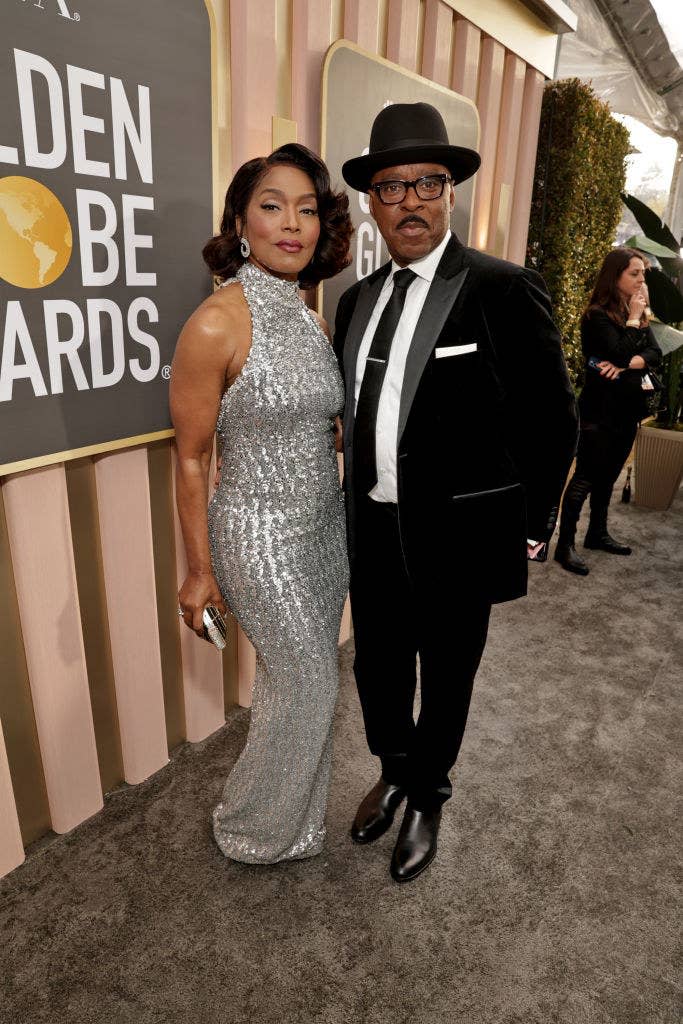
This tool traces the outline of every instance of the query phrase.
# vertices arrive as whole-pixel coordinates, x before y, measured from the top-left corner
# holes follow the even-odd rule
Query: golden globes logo
[[[82,289],[97,289],[97,296],[79,301],[69,298],[45,299],[42,303],[43,323],[37,328],[34,316],[30,331],[20,297],[6,301],[0,370],[0,402],[12,400],[15,380],[29,380],[35,397],[63,393],[66,365],[79,391],[114,386],[127,372],[138,382],[152,381],[160,371],[159,343],[147,328],[159,320],[158,308],[150,297],[138,295],[126,307],[101,292],[123,280],[127,287],[155,288],[158,275],[138,269],[138,250],[153,248],[153,236],[139,231],[135,218],[155,209],[153,196],[124,193],[115,200],[101,189],[75,188],[76,225],[72,226],[61,199],[42,183],[26,175],[10,174],[0,178],[0,278],[15,288],[29,290],[43,289],[57,282],[73,258],[75,230]],[[16,97],[20,116],[22,161],[19,145],[0,145],[0,164],[51,171],[72,161],[74,174],[125,182],[132,176],[150,186],[153,182],[150,94],[148,87],[137,85],[137,102],[132,104],[120,79],[70,65],[66,69],[66,96],[57,69],[42,56],[15,48]],[[111,160],[94,160],[87,154],[91,136],[109,136]],[[106,119],[87,113],[91,90],[99,90],[107,96],[110,116]],[[35,350],[47,352],[47,376],[43,372]],[[38,95],[44,112],[47,95],[48,123],[38,118]],[[60,4],[60,13],[69,18],[65,5]]]
[[[39,182],[25,177],[12,176],[0,179],[0,278],[19,288],[40,288],[51,284],[59,278],[70,260],[73,244],[72,229],[65,209],[55,195]]]

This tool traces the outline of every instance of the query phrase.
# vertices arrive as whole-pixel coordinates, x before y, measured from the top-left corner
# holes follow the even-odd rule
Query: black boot
[[[441,808],[424,811],[420,811],[408,804],[393,854],[390,869],[392,877],[398,882],[406,882],[415,878],[430,865],[437,851],[437,840],[441,816]]]
[[[554,557],[566,570],[582,576],[588,575],[590,569],[576,551],[574,545],[577,525],[583,504],[590,490],[590,482],[575,475],[566,488],[562,504],[559,535]]]
[[[365,844],[374,841],[386,832],[393,822],[394,816],[397,809],[406,796],[406,790],[402,787],[387,783],[381,777],[378,782],[369,792],[362,801],[356,814],[351,830],[351,837],[355,843]]]
[[[607,526],[608,509],[612,491],[612,487],[606,488],[594,489],[591,495],[591,511],[589,525],[584,542],[584,547],[588,549],[601,550],[617,555],[629,555],[633,552],[630,546],[622,544],[610,536]]]
[[[602,550],[611,554],[622,555],[631,555],[632,549],[630,546],[622,544],[610,536],[606,529],[599,534],[590,527],[583,544],[586,549]]]
[[[580,556],[573,545],[563,545],[558,541],[554,556],[555,560],[559,562],[562,566],[566,570],[582,576],[588,575],[590,570],[587,564]]]

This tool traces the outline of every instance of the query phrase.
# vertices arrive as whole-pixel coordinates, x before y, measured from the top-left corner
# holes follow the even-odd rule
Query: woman
[[[332,193],[327,169],[320,159],[302,145],[290,144],[241,166],[228,189],[220,231],[204,248],[204,259],[222,286],[196,310],[181,332],[172,368],[171,409],[178,449],[177,501],[190,570],[179,592],[179,610],[186,625],[202,636],[202,610],[211,603],[224,612],[230,608],[256,649],[257,667],[248,739],[213,816],[215,837],[225,856],[252,864],[316,855],[322,849],[331,749],[331,728],[338,683],[337,641],[348,580],[343,511],[335,451],[335,420],[343,406],[343,387],[325,325],[302,301],[298,287],[311,287],[347,266],[351,226],[346,195]],[[221,453],[220,480],[207,512],[208,475],[215,432]]]
[[[590,492],[590,522],[583,546],[620,555],[630,555],[631,548],[613,539],[607,529],[608,508],[614,484],[632,447],[639,421],[647,414],[646,396],[653,388],[646,371],[657,366],[661,358],[661,352],[649,324],[644,257],[633,248],[619,247],[612,250],[604,260],[581,324],[582,350],[586,358],[585,383],[579,399],[581,426],[575,472],[566,489],[562,504],[559,538],[554,558],[567,570],[583,576],[590,571],[574,547],[577,524],[585,498]]]

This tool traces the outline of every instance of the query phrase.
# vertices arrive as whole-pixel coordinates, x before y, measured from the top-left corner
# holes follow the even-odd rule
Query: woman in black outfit
[[[603,550],[612,554],[629,555],[632,549],[614,540],[607,530],[608,507],[614,484],[632,447],[639,421],[647,415],[647,397],[653,387],[646,372],[660,364],[661,351],[649,326],[644,257],[634,249],[619,247],[612,250],[604,260],[581,324],[582,350],[586,359],[585,384],[579,399],[581,425],[575,472],[566,488],[562,504],[560,528],[555,558],[566,570],[585,576],[590,570],[574,548],[577,523],[585,498],[590,492],[590,521],[584,544],[586,548]]]

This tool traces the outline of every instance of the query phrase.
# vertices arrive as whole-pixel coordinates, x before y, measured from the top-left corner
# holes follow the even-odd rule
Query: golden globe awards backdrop
[[[211,147],[211,49],[209,19],[202,0],[1,0],[0,31],[0,472],[76,454],[93,447],[162,435],[169,430],[168,391],[169,366],[180,327],[193,308],[209,293],[212,284],[201,260],[201,248],[212,231]]]
[[[322,154],[329,168],[333,184],[349,192],[351,214],[355,229],[352,245],[353,260],[348,269],[323,285],[323,315],[332,325],[339,296],[356,281],[378,269],[388,258],[388,253],[369,211],[367,196],[344,185],[341,171],[342,165],[347,159],[367,153],[371,127],[377,113],[390,103],[427,102],[438,108],[444,119],[451,143],[478,150],[479,120],[475,105],[466,98],[383,59],[366,53],[351,43],[339,40],[327,53],[323,73],[322,106]],[[452,219],[452,229],[465,244],[468,240],[475,178],[456,187],[456,202]]]

